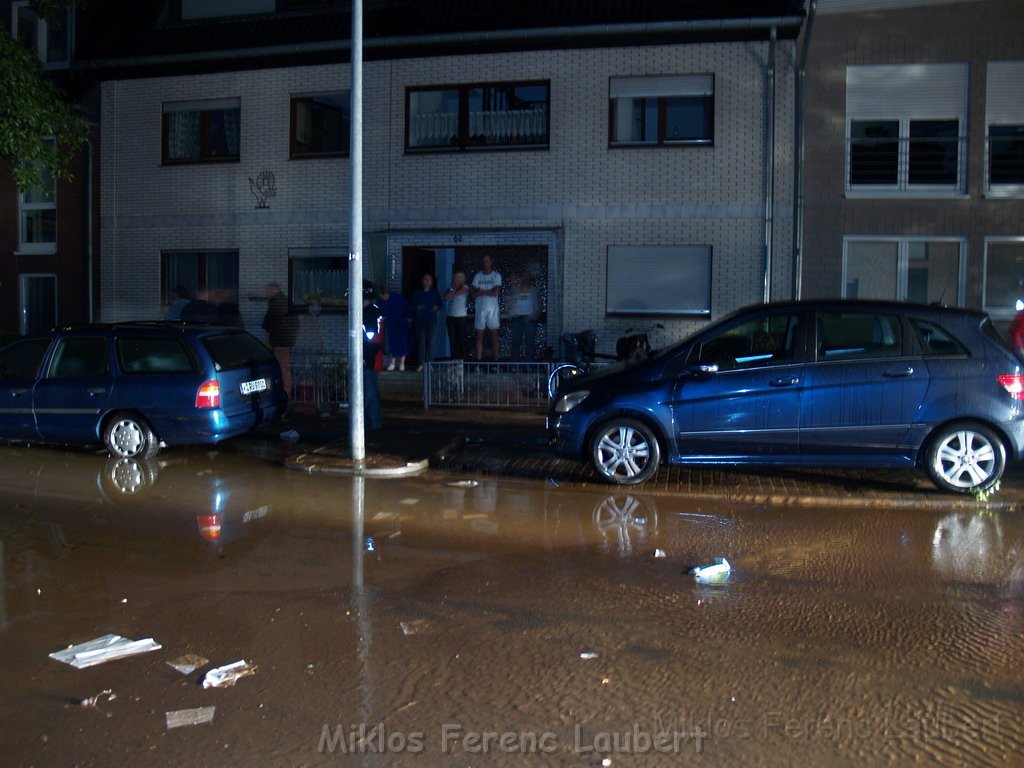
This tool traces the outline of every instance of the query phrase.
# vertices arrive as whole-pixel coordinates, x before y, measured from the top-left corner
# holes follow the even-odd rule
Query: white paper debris
[[[194,654],[187,654],[174,660],[167,662],[167,664],[181,673],[186,675],[190,674],[199,668],[207,664],[209,660],[198,655]]]
[[[136,640],[130,640],[115,634],[110,634],[49,654],[50,658],[78,668],[86,668],[112,660],[160,649],[163,647],[151,638]]]
[[[599,654],[596,652],[590,651],[580,652],[580,658],[586,660],[595,659],[599,657]]]
[[[208,671],[204,677],[202,684],[203,688],[220,687],[231,687],[241,678],[255,673],[257,667],[244,660],[240,660]]]
[[[702,583],[710,583],[727,579],[731,570],[731,566],[727,559],[723,557],[716,557],[712,564],[696,567],[691,569],[691,573],[695,576],[696,580]]]
[[[424,630],[428,627],[428,621],[421,619],[416,620],[399,622],[404,635],[408,636]]]
[[[180,727],[211,723],[213,721],[215,710],[214,706],[169,711],[165,713],[166,719],[167,730]]]
[[[666,556],[666,552],[662,549],[659,548],[654,550],[654,557],[657,558],[665,558]]]

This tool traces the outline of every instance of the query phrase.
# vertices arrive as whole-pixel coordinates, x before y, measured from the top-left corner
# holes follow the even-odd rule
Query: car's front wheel
[[[962,422],[944,427],[931,438],[925,457],[925,468],[930,478],[940,489],[966,494],[990,489],[1000,480],[1006,465],[1006,450],[1004,444],[992,430],[980,423]]]
[[[660,465],[660,448],[654,432],[645,424],[636,420],[624,417],[607,420],[596,430],[590,442],[590,455],[592,464],[601,477],[610,482],[622,485],[632,485],[644,482],[654,475]]]
[[[151,428],[141,417],[127,413],[119,413],[111,417],[108,421],[104,431],[104,443],[112,455],[123,458],[148,458],[154,455],[160,447],[155,435]]]

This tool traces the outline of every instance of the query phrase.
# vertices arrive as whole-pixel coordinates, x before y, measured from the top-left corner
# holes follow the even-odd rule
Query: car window
[[[275,360],[272,352],[262,343],[248,333],[224,333],[204,337],[201,341],[208,351],[218,370],[231,370],[265,364]]]
[[[50,339],[32,339],[13,343],[0,351],[0,378],[17,379],[32,379],[37,378],[43,358],[51,343]]]
[[[71,338],[59,340],[49,369],[48,378],[86,378],[104,376],[108,374],[107,346],[105,338]]]
[[[932,357],[967,356],[967,351],[955,338],[942,328],[931,321],[915,318],[910,318],[910,323],[917,335],[924,355]]]
[[[816,360],[847,360],[883,358],[903,355],[902,327],[898,315],[872,312],[834,312],[822,311],[817,313],[816,330]]]
[[[717,365],[720,370],[725,370],[783,364],[794,361],[796,357],[796,339],[799,316],[794,313],[764,316],[732,327],[700,343],[696,363]]]
[[[192,374],[196,372],[196,367],[183,342],[176,338],[137,337],[121,337],[116,342],[118,358],[122,370],[129,374]]]

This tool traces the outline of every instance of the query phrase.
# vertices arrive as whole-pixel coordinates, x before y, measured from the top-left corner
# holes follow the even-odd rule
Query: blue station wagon
[[[161,446],[215,443],[277,419],[287,403],[280,368],[271,351],[253,336],[239,329],[166,323],[127,323],[55,329],[48,333],[23,337],[0,349],[0,440],[85,444],[102,442],[115,457],[146,457],[155,454]]]
[[[554,398],[549,418],[556,454],[589,460],[602,478],[617,484],[636,484],[651,478],[664,458],[674,464],[772,465],[901,468],[922,467],[939,489],[966,494],[992,488],[999,481],[1008,459],[1020,460],[1024,446],[1024,370],[986,314],[977,311],[900,303],[851,301],[768,303],[739,310],[683,341],[638,361],[599,368],[562,382]]]

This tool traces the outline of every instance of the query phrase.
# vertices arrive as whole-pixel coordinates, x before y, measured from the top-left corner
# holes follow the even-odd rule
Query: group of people
[[[443,294],[436,288],[432,274],[423,274],[419,285],[408,300],[399,293],[392,293],[386,285],[381,288],[378,301],[385,323],[385,369],[405,371],[406,357],[411,353],[409,329],[413,329],[420,363],[418,369],[434,359],[434,342],[438,322],[443,319],[446,327],[451,357],[457,359],[469,359],[470,328],[469,299],[473,300],[473,328],[475,332],[475,359],[484,360],[485,336],[490,338],[492,360],[498,360],[500,350],[499,333],[501,319],[499,297],[504,285],[501,273],[494,269],[492,256],[486,255],[482,259],[482,268],[467,284],[465,272],[455,271],[448,287]],[[510,356],[513,361],[532,360],[536,357],[536,332],[542,309],[539,294],[528,271],[512,275],[510,279],[509,309],[510,327]]]

